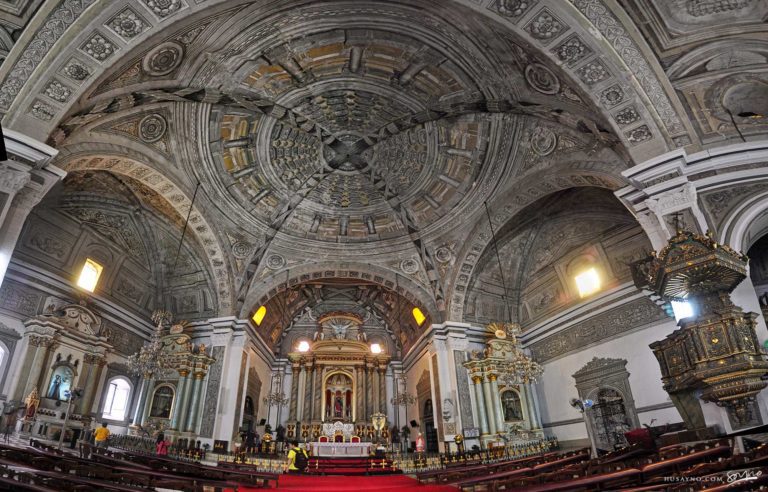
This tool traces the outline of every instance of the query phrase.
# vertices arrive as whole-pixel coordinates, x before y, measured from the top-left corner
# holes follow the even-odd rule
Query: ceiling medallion
[[[533,130],[530,139],[531,149],[540,156],[546,156],[552,153],[555,149],[557,145],[557,135],[551,130],[545,127],[538,127]]]
[[[142,67],[150,76],[163,76],[169,74],[181,64],[184,54],[184,49],[180,44],[173,42],[166,42],[156,47],[145,56],[142,63]]]
[[[241,259],[248,257],[252,253],[253,249],[252,245],[246,241],[243,240],[235,242],[232,246],[232,252],[235,257]]]
[[[285,258],[278,254],[272,254],[267,258],[266,265],[269,269],[276,270],[281,268],[285,266],[286,262]]]
[[[409,258],[402,261],[400,265],[401,270],[405,273],[410,275],[414,274],[419,271],[419,262],[413,258]]]
[[[539,63],[532,63],[525,68],[525,78],[532,88],[541,93],[550,95],[555,94],[559,91],[560,83],[555,74],[547,67]]]
[[[435,258],[437,262],[442,263],[446,263],[452,260],[452,253],[450,248],[446,246],[438,247],[435,253]]]
[[[167,128],[167,123],[164,117],[159,114],[150,114],[142,119],[139,124],[139,135],[142,141],[149,143],[155,142],[161,139],[165,135]]]

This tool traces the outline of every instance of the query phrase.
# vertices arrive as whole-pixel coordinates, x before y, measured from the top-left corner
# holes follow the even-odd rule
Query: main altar
[[[361,328],[362,318],[354,312],[330,312],[318,318],[318,331],[314,335],[308,350],[290,352],[289,357],[293,372],[287,430],[289,438],[326,445],[321,447],[338,455],[340,449],[356,449],[365,447],[355,445],[373,442],[377,438],[373,423],[373,415],[387,414],[386,381],[386,370],[391,357],[385,353],[373,353]],[[346,447],[328,445],[345,443],[353,445]]]

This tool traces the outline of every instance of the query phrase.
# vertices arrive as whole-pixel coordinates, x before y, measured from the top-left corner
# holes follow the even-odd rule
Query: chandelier
[[[398,393],[397,390],[396,383],[395,386],[396,393],[390,400],[393,405],[397,407],[402,406],[406,406],[415,403],[416,399],[415,397],[407,393],[406,381],[406,377],[404,376],[399,379],[402,381],[403,389],[402,393]]]
[[[538,382],[538,378],[543,374],[543,367],[529,356],[523,352],[518,336],[522,330],[518,323],[493,323],[488,327],[494,334],[496,339],[488,342],[487,356],[491,359],[499,359],[498,362],[494,360],[498,374],[498,379],[506,385],[523,384],[530,384]]]
[[[270,393],[265,397],[263,399],[264,404],[270,406],[282,406],[288,403],[288,399],[282,391],[282,373],[277,373],[273,379],[272,387],[276,390]]]
[[[170,361],[163,355],[163,343],[162,339],[166,330],[170,326],[173,316],[169,311],[157,310],[152,313],[152,319],[156,326],[155,330],[152,334],[149,341],[142,346],[139,351],[128,357],[127,361],[130,372],[135,375],[139,375],[149,378],[170,367]]]

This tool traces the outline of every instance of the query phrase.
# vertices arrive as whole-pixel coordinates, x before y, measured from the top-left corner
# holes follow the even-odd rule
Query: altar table
[[[367,457],[370,453],[371,443],[350,443],[318,442],[310,443],[313,456],[334,457]]]

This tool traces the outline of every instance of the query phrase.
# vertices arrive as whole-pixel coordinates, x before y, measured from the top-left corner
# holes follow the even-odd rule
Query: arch
[[[340,374],[346,377],[350,380],[352,389],[351,401],[351,405],[349,408],[352,422],[357,420],[356,410],[358,395],[357,381],[352,372],[340,368],[329,371],[322,379],[321,394],[322,394],[321,409],[323,409],[323,415],[322,420],[326,422],[326,417],[332,420],[338,417],[329,417],[325,410],[328,403],[327,394],[327,383],[329,379],[335,375]],[[340,418],[344,419],[347,418],[343,416]],[[346,395],[343,396],[346,400]]]
[[[154,191],[166,201],[183,218],[189,214],[190,232],[196,236],[203,249],[207,259],[218,299],[219,315],[228,314],[232,307],[232,284],[227,266],[228,260],[219,241],[217,232],[208,222],[200,210],[199,205],[193,206],[190,214],[191,199],[176,183],[161,172],[138,160],[130,149],[114,146],[114,148],[85,156],[63,150],[60,154],[56,165],[67,171],[106,171],[135,179]]]
[[[174,408],[177,402],[175,397],[176,395],[176,389],[171,383],[163,383],[154,388],[150,402],[149,417],[152,418],[169,419],[173,413]]]
[[[501,392],[501,401],[504,420],[506,422],[515,422],[524,420],[525,416],[522,404],[522,399],[518,390],[511,388],[507,388]]]
[[[592,162],[579,164],[564,163],[572,167],[559,170],[537,172],[520,181],[514,183],[506,189],[499,191],[488,205],[489,210],[494,211],[492,218],[494,232],[498,231],[524,209],[538,200],[562,190],[580,187],[591,187],[602,188],[614,191],[624,185],[624,178],[616,174],[615,165],[603,162]],[[473,239],[466,242],[456,256],[456,263],[451,276],[446,280],[449,303],[446,316],[451,320],[463,321],[466,296],[471,281],[477,268],[478,262],[491,244],[492,234],[487,218],[477,222],[468,237]],[[515,197],[513,201],[508,204],[510,196]]]
[[[101,405],[101,415],[103,419],[121,421],[125,420],[130,409],[130,404],[134,389],[134,384],[125,376],[119,375],[111,378],[107,381],[106,388],[106,393]]]
[[[723,221],[723,225],[718,235],[718,239],[721,243],[730,245],[734,250],[746,252],[751,247],[753,243],[768,231],[768,191],[750,196],[736,207]]]
[[[343,268],[339,268],[339,262],[326,261],[292,268],[283,268],[275,271],[258,282],[252,283],[239,316],[248,319],[255,309],[265,304],[289,287],[294,287],[310,281],[337,280],[347,280],[351,282],[372,283],[379,284],[392,292],[398,286],[398,293],[414,304],[426,310],[433,323],[441,322],[442,318],[438,309],[432,293],[428,288],[417,283],[404,274],[398,274],[388,269],[371,264],[366,264],[354,262],[345,262]]]

